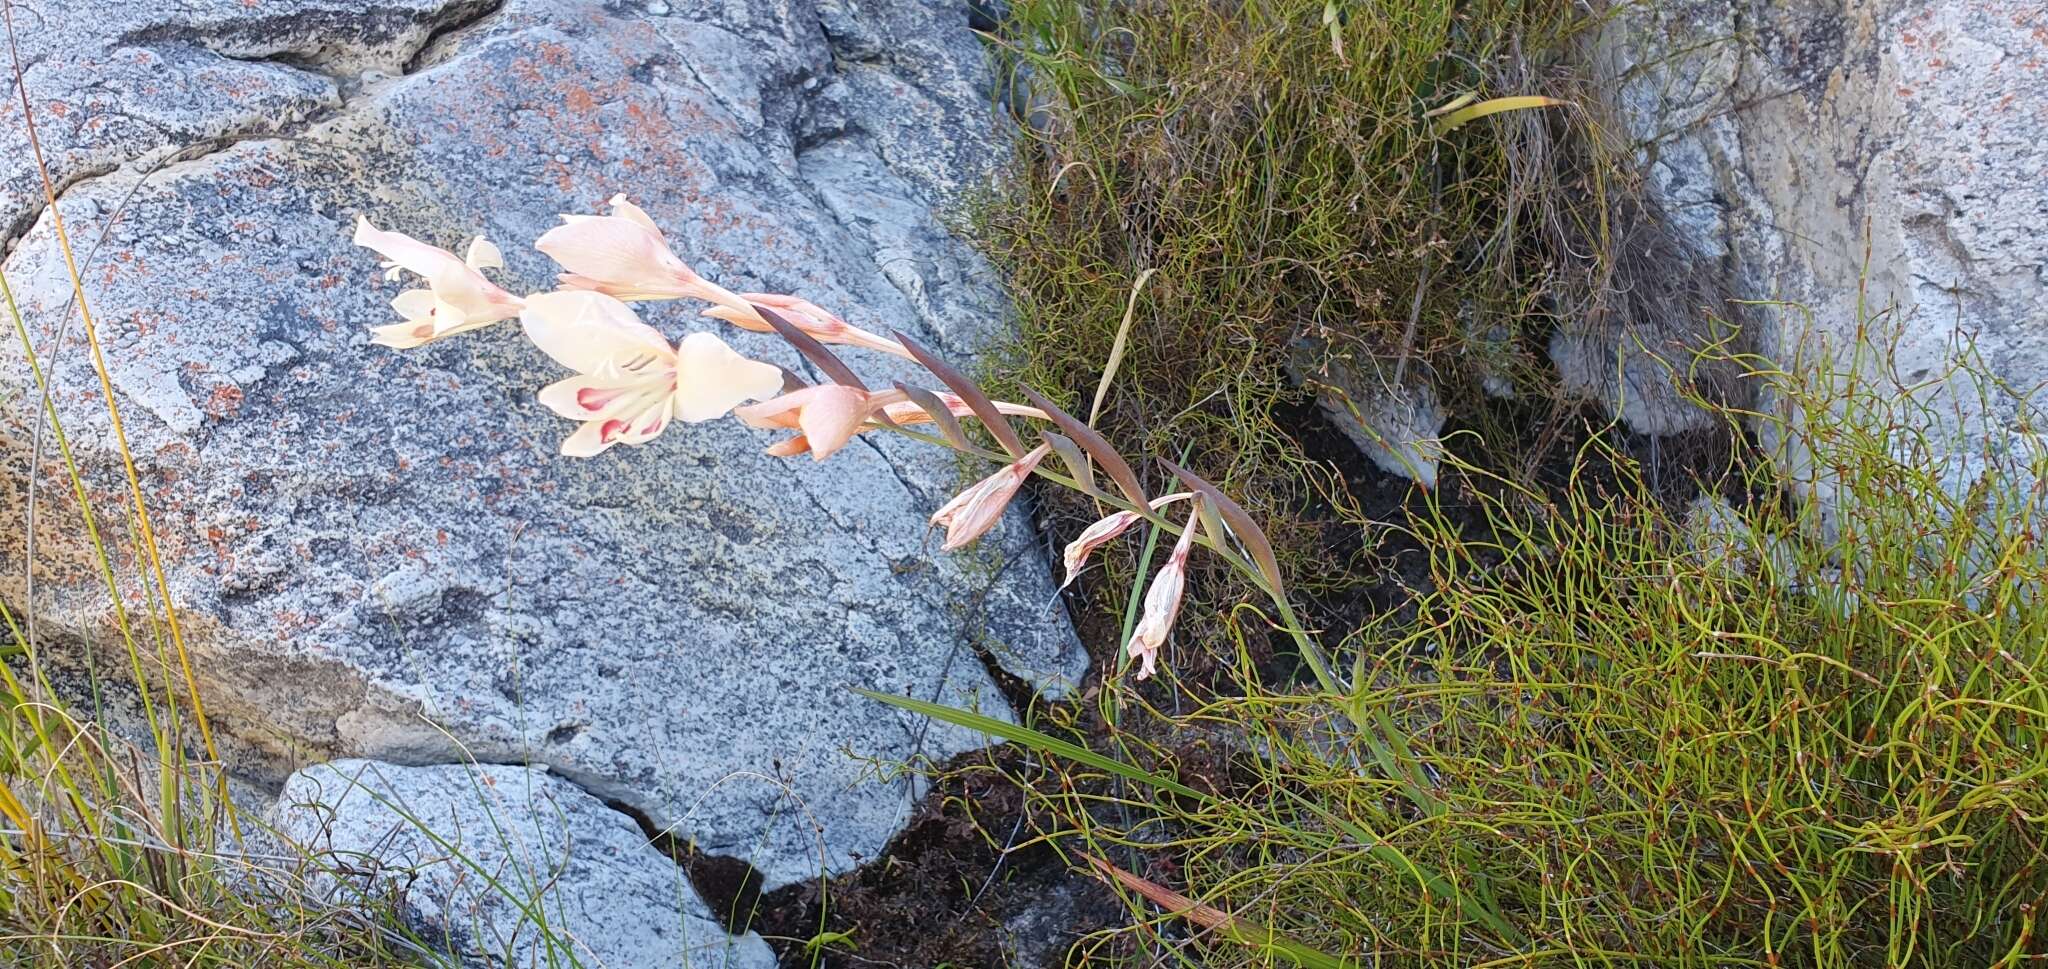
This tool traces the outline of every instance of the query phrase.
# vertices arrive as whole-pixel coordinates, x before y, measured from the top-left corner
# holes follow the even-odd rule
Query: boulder
[[[778,963],[765,941],[753,933],[733,938],[683,877],[678,865],[651,845],[634,821],[545,769],[496,765],[409,767],[363,760],[341,760],[296,772],[284,784],[268,819],[275,832],[312,853],[315,863],[296,890],[312,893],[321,905],[351,905],[370,898],[391,902],[410,931],[436,953],[472,966],[592,965],[623,969],[665,969],[688,966],[771,969]]]
[[[1659,273],[1678,280],[1705,278],[1715,298],[1704,308],[1745,325],[1756,349],[1788,366],[1809,372],[1857,363],[1904,386],[1920,385],[1943,423],[1974,436],[2016,422],[2048,400],[2042,389],[2048,367],[2048,179],[2040,146],[2048,134],[2048,39],[2038,0],[1677,0],[1617,6],[1600,39],[1597,71],[1645,175],[1646,198],[1679,251]],[[1606,363],[1604,396],[1619,398],[1614,374],[1635,375],[1630,347],[1662,345],[1671,330],[1697,331],[1687,320],[1643,318],[1601,333],[1602,347],[1567,338],[1554,348],[1569,378],[1586,358]],[[1676,420],[1660,408],[1614,408],[1633,424],[1652,432]],[[2012,387],[1984,394],[1977,381],[1953,371],[1962,360]],[[1738,308],[1730,299],[1783,301]]]
[[[823,464],[763,456],[770,435],[729,421],[675,427],[650,444],[576,461],[555,453],[572,426],[541,408],[535,392],[564,373],[505,324],[405,352],[368,345],[367,327],[396,320],[374,256],[347,241],[356,214],[451,249],[480,232],[504,247],[499,283],[519,293],[551,288],[555,268],[528,244],[564,213],[592,211],[621,191],[648,210],[701,273],[733,289],[796,292],[872,330],[902,329],[966,359],[1007,312],[991,270],[944,225],[960,194],[982,185],[1007,150],[988,111],[988,73],[963,5],[745,0],[645,5],[558,0],[349,2],[271,0],[245,15],[235,0],[174,5],[66,0],[36,10],[45,57],[27,76],[97,329],[198,682],[236,774],[272,786],[303,765],[346,755],[403,764],[531,763],[714,853],[749,861],[769,889],[876,856],[920,791],[885,766],[951,756],[987,739],[856,697],[854,685],[1011,716],[1015,690],[1062,691],[1086,670],[1032,531],[1017,512],[971,556],[939,556],[924,521],[962,483],[952,456],[901,438],[870,436]],[[0,600],[32,612],[49,663],[126,668],[114,619],[19,342],[7,326],[0,373],[0,536],[35,534],[32,563],[21,541],[0,542]],[[20,176],[12,151],[4,215],[29,227],[4,265],[116,561],[132,616],[149,603],[122,505],[127,488],[51,218]],[[643,305],[644,319],[672,336],[719,325],[675,303]],[[771,337],[725,331],[739,351],[802,371],[802,360]],[[900,361],[853,357],[872,383],[914,377]],[[102,75],[135,91],[100,92]]]

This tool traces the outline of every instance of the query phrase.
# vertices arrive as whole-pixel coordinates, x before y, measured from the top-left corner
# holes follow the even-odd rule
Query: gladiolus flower
[[[899,342],[846,323],[843,319],[806,300],[791,295],[758,293],[741,293],[738,297],[750,304],[758,304],[780,312],[796,326],[822,343],[858,346],[911,359],[916,359]],[[749,306],[743,309],[727,305],[717,305],[703,311],[703,315],[721,320],[754,332],[772,332],[773,328]]]
[[[935,418],[901,392],[893,390],[870,394],[844,387],[817,395],[797,392],[767,403],[741,408],[735,413],[752,426],[775,429],[800,429],[801,408],[814,401],[820,405],[812,414],[812,420],[832,430],[822,439],[830,444],[822,450],[814,449],[808,431],[777,442],[764,453],[787,458],[811,452],[816,460],[822,460],[851,440],[851,436],[868,429],[866,422],[883,415],[901,426],[935,422]],[[955,417],[976,417],[965,401],[947,392],[936,395]],[[1004,414],[1045,419],[1045,413],[1037,408],[997,401],[996,408]],[[835,399],[853,400],[849,393],[861,394],[858,406]]]
[[[895,390],[872,393],[850,386],[833,383],[804,388],[761,403],[738,408],[734,414],[751,427],[773,429],[798,429],[800,434],[776,443],[766,451],[771,455],[787,457],[808,452],[820,462],[847,444],[873,414],[890,404],[904,400],[906,395]]]
[[[615,444],[642,445],[660,433],[671,420],[701,422],[721,417],[744,401],[767,398],[782,387],[781,369],[742,357],[712,333],[692,333],[674,348],[661,334],[640,321],[629,306],[609,296],[590,291],[562,291],[531,296],[520,319],[527,336],[554,360],[579,373],[542,389],[539,401],[561,416],[585,423],[562,444],[563,455],[592,456]]]
[[[1127,646],[1128,654],[1141,663],[1136,680],[1143,680],[1155,673],[1157,656],[1165,644],[1175,622],[1185,587],[1186,563],[1198,525],[1200,502],[1198,497],[1186,525],[1165,566],[1157,573],[1145,595],[1139,621]]]
[[[732,305],[739,302],[735,295],[706,281],[673,253],[664,235],[647,214],[621,194],[610,199],[611,216],[562,215],[565,224],[550,230],[537,240],[534,246],[567,270],[558,277],[564,289],[596,291],[622,300],[696,298]]]
[[[406,290],[393,299],[391,305],[405,318],[403,323],[371,327],[374,344],[403,349],[420,346],[451,334],[467,331],[517,316],[524,302],[488,281],[479,270],[502,267],[502,259],[496,247],[480,236],[471,241],[467,259],[457,258],[452,252],[420,242],[400,232],[380,230],[359,214],[352,241],[385,257],[389,277],[394,278],[402,271],[409,271],[425,279],[428,288]]]
[[[953,551],[976,540],[992,528],[1021,486],[1050,450],[1049,445],[1042,445],[964,490],[933,514],[929,522],[934,526],[944,526],[948,531],[941,550]]]
[[[1066,573],[1064,585],[1073,582],[1094,550],[1118,537],[1144,517],[1133,511],[1118,511],[1096,521],[1065,547],[1062,558]],[[1168,504],[1193,497],[1192,491],[1167,495],[1151,501],[1151,509],[1156,512]]]

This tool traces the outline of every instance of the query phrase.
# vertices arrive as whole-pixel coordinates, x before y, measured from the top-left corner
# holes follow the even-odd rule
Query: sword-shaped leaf
[[[1022,392],[1030,402],[1041,410],[1070,437],[1080,445],[1119,487],[1130,501],[1141,511],[1149,508],[1148,501],[1135,473],[1119,453],[1097,432],[1065,412],[1039,394],[1029,388],[1023,388]]]
[[[815,338],[772,309],[758,304],[750,304],[761,317],[784,339],[837,383],[865,391],[867,387],[847,365]]]
[[[1245,509],[1207,481],[1169,460],[1161,458],[1162,464],[1192,490],[1206,498],[1229,529],[1248,550],[1255,564],[1267,580],[1275,597],[1284,597],[1283,580],[1273,548],[1267,536]]]
[[[1079,486],[1086,494],[1100,495],[1101,491],[1094,478],[1092,466],[1085,455],[1072,439],[1054,431],[1041,429],[1040,435],[1062,459]]]
[[[971,446],[958,420],[947,405],[934,393],[898,382],[894,385],[914,403],[932,417],[946,440],[957,448],[966,449]]]
[[[1022,457],[1026,452],[1021,440],[991,399],[973,382],[905,334],[899,331],[892,335],[928,370],[964,401],[1013,459]]]
[[[1216,799],[1170,778],[1155,774],[1083,747],[1051,736],[1026,726],[938,703],[854,687],[851,691],[867,698],[981,733],[1015,742],[1032,749],[1096,768],[1158,791],[1168,792],[1212,805]]]

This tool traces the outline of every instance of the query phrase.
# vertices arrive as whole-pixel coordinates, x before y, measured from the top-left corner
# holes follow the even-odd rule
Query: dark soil
[[[742,901],[736,912],[757,901],[750,927],[771,941],[785,967],[973,967],[1033,969],[1063,965],[1067,949],[1084,934],[1122,924],[1129,914],[1113,893],[1093,878],[1076,873],[1047,843],[1030,841],[1035,831],[1023,792],[1009,778],[1030,772],[1025,751],[1012,744],[964,755],[950,763],[905,830],[892,839],[880,859],[828,883],[805,882]],[[715,908],[723,908],[703,879],[695,879]]]

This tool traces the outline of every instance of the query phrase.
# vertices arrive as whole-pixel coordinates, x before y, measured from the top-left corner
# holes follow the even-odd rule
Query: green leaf
[[[976,731],[1008,740],[1069,760],[1097,768],[1134,782],[1208,803],[1213,802],[1212,797],[1171,779],[1154,774],[1024,726],[996,719],[977,713],[923,700],[853,687],[854,692],[868,698]]]

